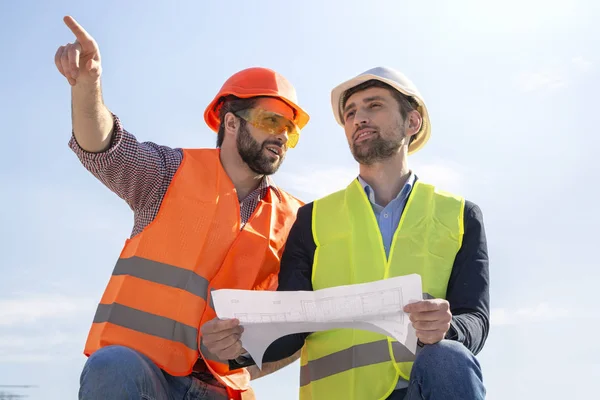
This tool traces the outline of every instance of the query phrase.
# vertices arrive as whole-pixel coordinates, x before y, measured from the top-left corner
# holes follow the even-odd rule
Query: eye
[[[262,123],[266,125],[271,126],[275,125],[278,122],[276,117],[271,116],[269,117],[265,117],[262,119]]]
[[[352,111],[348,111],[345,116],[346,119],[352,117],[354,114],[355,113],[354,110],[350,110]]]
[[[379,103],[371,103],[369,107],[372,108],[380,107],[382,105]]]

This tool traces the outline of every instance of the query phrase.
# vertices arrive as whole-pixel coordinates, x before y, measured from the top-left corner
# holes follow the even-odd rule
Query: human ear
[[[417,110],[413,110],[407,115],[408,125],[406,132],[406,136],[410,137],[414,135],[420,131],[422,124],[422,117],[418,111]]]
[[[229,112],[225,114],[224,119],[225,134],[228,135],[235,135],[237,132],[239,124],[237,123],[239,122],[237,118],[233,113]]]

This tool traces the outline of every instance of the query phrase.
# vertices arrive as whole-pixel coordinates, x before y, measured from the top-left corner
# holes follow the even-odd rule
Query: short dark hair
[[[219,111],[219,126],[218,130],[217,137],[216,147],[221,147],[224,140],[224,132],[225,128],[223,123],[225,115],[230,112],[234,113],[248,108],[252,108],[255,104],[257,99],[256,97],[250,98],[239,98],[233,95],[229,95],[221,98],[217,104],[222,104],[222,105]],[[246,121],[240,118],[240,127],[244,128]]]
[[[401,115],[404,119],[407,117],[408,113],[419,108],[419,103],[411,96],[405,95],[386,83],[375,79],[371,79],[349,89],[343,95],[341,108],[343,110],[346,105],[347,101],[353,94],[373,87],[387,89],[397,102],[398,104]],[[414,135],[410,138],[409,145],[417,137]]]

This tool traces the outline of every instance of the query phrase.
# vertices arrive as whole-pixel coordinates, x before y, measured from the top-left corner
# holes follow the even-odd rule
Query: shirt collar
[[[409,195],[416,180],[416,176],[411,170],[409,176],[405,184],[398,194],[394,200],[401,198],[406,199]],[[358,179],[364,190],[370,202],[375,205],[379,206],[375,200],[375,196],[374,191],[370,185],[366,181],[365,182],[359,174]]]
[[[272,177],[268,175],[265,175],[261,181],[259,187],[261,190],[271,188],[275,193],[280,201],[282,200],[282,196],[280,190],[275,183]]]

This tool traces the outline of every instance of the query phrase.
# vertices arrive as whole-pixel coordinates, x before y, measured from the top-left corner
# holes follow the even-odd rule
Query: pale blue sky
[[[80,371],[85,359],[81,352],[95,308],[133,221],[127,205],[87,173],[67,146],[70,133],[70,89],[65,79],[56,70],[53,59],[57,47],[74,39],[61,18],[72,14],[98,41],[103,57],[105,102],[137,138],[174,146],[214,147],[215,136],[204,124],[202,112],[228,75],[256,64],[276,69],[296,85],[300,102],[313,117],[275,179],[280,185],[307,201],[345,186],[357,171],[341,129],[334,120],[328,100],[332,86],[378,64],[399,68],[415,82],[425,98],[432,118],[432,138],[426,148],[408,161],[421,178],[461,194],[480,205],[484,213],[491,260],[492,327],[486,347],[480,355],[489,399],[534,399],[589,398],[600,376],[600,346],[596,338],[600,321],[595,292],[600,276],[596,254],[599,218],[597,210],[600,138],[596,93],[600,91],[598,46],[600,7],[595,1],[371,1],[280,1],[176,2],[121,2],[32,1],[18,2],[0,1],[0,112],[4,142],[0,166],[1,277],[0,282],[0,384],[39,384],[39,389],[21,390],[35,400],[76,399]],[[253,384],[260,399],[297,399],[298,363]]]

